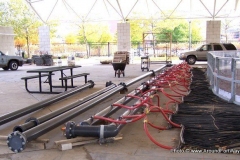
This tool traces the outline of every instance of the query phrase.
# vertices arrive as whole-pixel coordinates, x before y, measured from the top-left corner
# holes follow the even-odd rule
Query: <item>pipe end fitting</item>
[[[95,84],[94,81],[90,80],[88,80],[88,84],[89,83],[92,85],[90,86],[89,87],[89,88],[93,88]]]
[[[73,130],[74,129],[76,125],[75,122],[71,121],[70,121],[66,123],[66,127],[65,134],[67,139],[70,139],[75,137],[76,136],[72,133],[74,133]]]
[[[7,140],[7,144],[10,150],[11,150],[16,153],[18,153],[24,150],[26,146],[27,142],[27,140],[25,136],[20,132],[18,131],[16,131],[14,132],[9,135],[8,136]]]

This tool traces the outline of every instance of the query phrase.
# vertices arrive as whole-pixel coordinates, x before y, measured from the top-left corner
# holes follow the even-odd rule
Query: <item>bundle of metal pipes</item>
[[[79,136],[99,137],[99,143],[103,143],[106,138],[113,137],[117,135],[122,128],[126,124],[135,122],[141,119],[144,119],[144,129],[147,135],[150,139],[154,143],[159,146],[168,149],[173,149],[174,147],[164,145],[156,141],[151,135],[148,129],[148,125],[159,130],[165,130],[169,128],[165,126],[157,126],[152,124],[148,119],[148,114],[152,112],[158,112],[162,114],[167,122],[168,122],[174,127],[181,128],[181,125],[175,123],[170,120],[168,116],[174,114],[174,111],[170,110],[170,104],[177,103],[181,103],[181,99],[189,93],[189,86],[191,82],[191,72],[189,66],[185,63],[180,64],[170,68],[166,68],[159,74],[147,82],[145,82],[144,86],[141,86],[134,91],[127,95],[119,101],[116,102],[102,111],[92,116],[88,119],[82,122],[78,123],[70,121],[66,124],[66,128],[65,132],[67,138],[73,138]],[[164,108],[160,104],[160,97],[158,93],[160,92],[164,95],[169,98],[169,100]],[[111,115],[117,110],[122,110],[122,115],[114,119]],[[134,99],[137,101],[132,105],[127,105],[125,100],[129,100],[130,99]],[[100,123],[100,121],[106,121],[110,124],[105,125]],[[167,93],[166,88],[170,89],[173,93]],[[153,99],[157,99],[156,103]]]
[[[67,109],[61,109],[61,111],[56,111],[56,113],[52,113],[51,115],[47,115],[43,117],[37,118],[31,118],[31,120],[25,124],[18,126],[15,127],[13,133],[9,134],[7,141],[7,143],[9,147],[12,151],[17,153],[20,152],[25,149],[27,143],[35,139],[53,129],[63,124],[84,112],[95,106],[106,99],[119,92],[125,89],[129,86],[145,78],[153,75],[153,73],[158,72],[164,68],[166,67],[164,66],[152,71],[147,73],[132,80],[125,83],[121,83],[117,86],[115,86],[111,89],[99,95],[95,96],[91,95],[89,96],[87,101],[84,101],[84,103],[71,105],[72,106],[67,106]]]
[[[190,87],[191,91],[189,95],[184,98],[184,102],[178,106],[178,113],[173,115],[172,119],[174,122],[183,124],[185,128],[183,132],[183,135],[181,147],[182,149],[191,148],[203,150],[204,149],[218,150],[218,151],[235,148],[240,146],[240,125],[239,127],[240,110],[239,106],[229,103],[215,95],[209,88],[209,85],[206,79],[205,73],[206,69],[202,69],[194,68],[192,71],[194,77]]]

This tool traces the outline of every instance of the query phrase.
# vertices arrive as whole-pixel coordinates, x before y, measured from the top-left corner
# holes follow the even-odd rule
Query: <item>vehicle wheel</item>
[[[9,69],[8,65],[7,67],[3,67],[3,70],[9,70]]]
[[[188,56],[186,60],[189,65],[194,65],[196,61],[196,57],[194,56]]]
[[[9,68],[12,70],[17,70],[18,69],[18,65],[17,61],[11,61],[9,64]]]

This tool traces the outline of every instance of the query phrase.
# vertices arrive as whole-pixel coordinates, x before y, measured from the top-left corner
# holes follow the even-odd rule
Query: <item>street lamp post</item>
[[[26,28],[26,34],[27,46],[28,58],[30,57],[29,48],[29,37],[28,28]],[[24,57],[23,56],[23,58],[24,58]]]
[[[189,20],[189,50],[191,50],[191,40],[192,42],[191,37],[192,39],[191,34],[191,20]]]

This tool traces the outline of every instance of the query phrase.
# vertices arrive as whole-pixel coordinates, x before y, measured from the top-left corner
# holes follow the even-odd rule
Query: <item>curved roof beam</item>
[[[218,11],[214,16],[215,18],[217,15],[228,2],[230,0],[226,0],[226,1]],[[217,0],[215,0],[215,1],[216,1]]]
[[[181,0],[175,8],[167,18],[170,18],[174,12],[175,12],[178,7],[182,2],[184,0]]]
[[[235,2],[235,6],[234,10],[236,11],[238,7],[238,4],[239,0],[236,0]]]
[[[129,15],[132,11],[138,2],[138,0],[136,0],[135,4],[133,6],[125,18],[125,21]]]
[[[118,0],[116,0],[120,11],[121,12],[121,16],[123,19],[125,23],[125,19],[120,5]]]
[[[202,1],[203,0],[199,0],[205,8],[207,10],[211,16],[213,20],[215,19],[217,15],[222,9],[229,1],[230,0],[226,0],[226,1],[217,12],[218,13],[214,13],[216,12],[216,2],[217,4],[216,0],[214,0],[214,6],[213,15],[206,6]],[[239,0],[235,0],[237,1]]]
[[[155,4],[155,5],[160,11],[164,16],[164,17],[168,18],[167,17],[163,11],[161,9],[156,3],[154,0],[151,1]]]
[[[105,7],[107,11],[109,16],[110,16],[110,14],[107,6],[105,0],[103,0],[104,4]]]
[[[25,0],[27,3],[33,10],[44,24],[47,24],[42,18],[40,15],[35,9],[32,5],[31,3],[33,3],[38,2],[43,0],[39,0],[37,1],[31,2],[31,0]]]
[[[122,16],[117,10],[109,1],[109,0],[106,1],[111,5],[111,6],[117,13],[119,16],[123,18],[124,21],[124,17],[122,17]]]
[[[83,22],[84,20],[84,18],[78,15],[78,14],[68,3],[64,0],[63,0],[65,4],[66,5],[70,8],[77,17]]]
[[[85,17],[86,20],[87,18],[94,7],[97,1],[98,0],[95,0],[94,4],[93,5]]]
[[[209,13],[214,20],[214,16],[209,10],[206,6],[202,1],[203,0],[199,0],[205,8]]]
[[[58,0],[57,0],[49,15],[46,21],[47,22],[55,8],[58,2]]]

